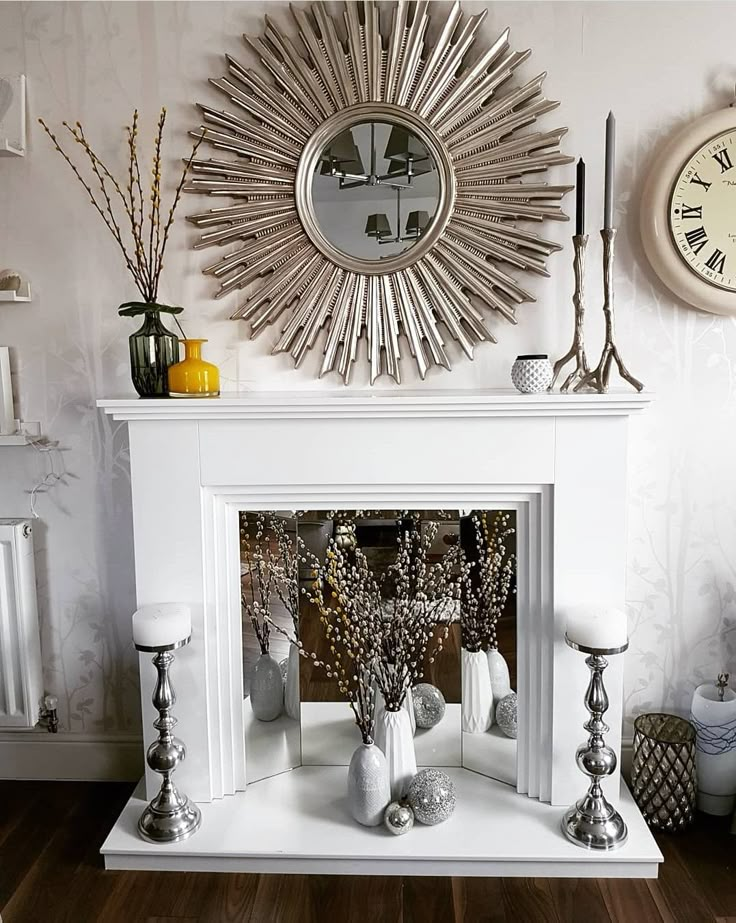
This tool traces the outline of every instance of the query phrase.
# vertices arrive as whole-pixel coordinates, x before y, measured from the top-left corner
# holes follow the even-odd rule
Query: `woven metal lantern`
[[[689,721],[670,714],[654,713],[639,716],[634,723],[635,732],[632,771],[632,792],[637,805],[650,826],[663,831],[674,832],[684,830],[694,819],[696,796],[695,729]]]

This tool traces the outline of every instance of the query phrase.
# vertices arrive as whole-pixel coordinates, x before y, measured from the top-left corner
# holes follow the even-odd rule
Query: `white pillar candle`
[[[134,614],[132,619],[134,643],[138,646],[148,648],[162,647],[175,644],[190,637],[191,633],[191,611],[187,605],[179,603],[161,603],[142,606]]]
[[[15,433],[16,429],[15,423],[13,395],[11,374],[9,352],[9,348],[5,346],[0,346],[0,435],[7,435]]]
[[[622,647],[627,643],[628,635],[626,614],[616,608],[593,604],[572,607],[566,613],[566,633],[570,641],[582,647],[602,649],[614,649]]]

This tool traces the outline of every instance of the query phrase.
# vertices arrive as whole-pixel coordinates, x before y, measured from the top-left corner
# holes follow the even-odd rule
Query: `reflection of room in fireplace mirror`
[[[243,682],[243,695],[248,696],[250,692],[250,678],[253,667],[261,655],[260,647],[254,629],[247,616],[243,615],[242,628]],[[293,626],[291,617],[275,593],[271,602],[270,613],[272,620],[284,631],[291,635],[293,634]],[[270,654],[278,661],[287,658],[289,653],[289,641],[284,635],[272,628],[270,635]],[[240,515],[241,539],[241,565],[244,559],[243,550],[244,539],[242,529],[249,516],[251,524],[255,522],[255,514],[242,511]],[[250,589],[250,580],[245,567],[241,567],[241,585],[243,592],[248,593]],[[293,520],[286,520],[288,533],[295,542],[295,526]]]

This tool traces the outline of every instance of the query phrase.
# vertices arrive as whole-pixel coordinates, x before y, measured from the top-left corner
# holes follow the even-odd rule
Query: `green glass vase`
[[[140,397],[168,397],[168,367],[179,360],[178,337],[164,326],[157,310],[146,310],[141,328],[129,336],[132,383]]]

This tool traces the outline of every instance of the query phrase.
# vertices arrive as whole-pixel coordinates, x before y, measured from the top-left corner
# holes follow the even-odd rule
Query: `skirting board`
[[[104,781],[138,781],[143,771],[143,745],[140,737],[125,735],[103,735],[61,732],[52,734],[43,729],[38,730],[5,732],[0,735],[0,779],[27,780]]]

